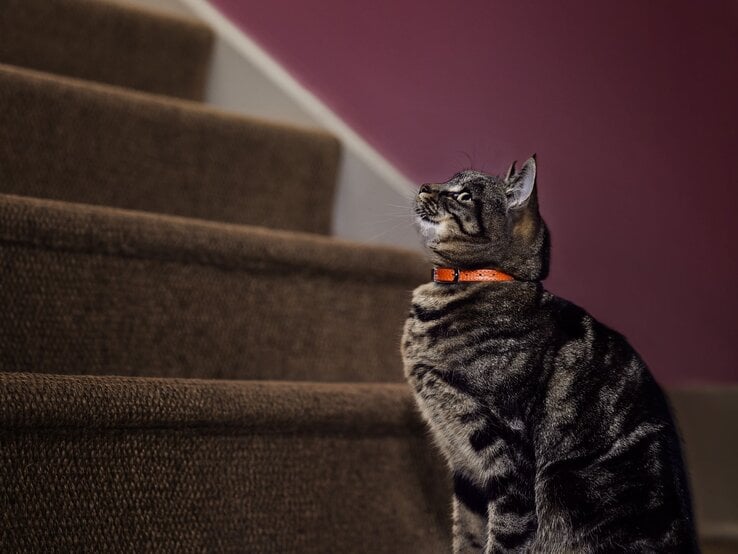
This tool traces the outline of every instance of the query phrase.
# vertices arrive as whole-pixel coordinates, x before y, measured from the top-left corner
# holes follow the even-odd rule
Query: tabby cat
[[[423,184],[415,202],[416,221],[433,263],[455,270],[491,268],[513,277],[506,281],[427,283],[415,289],[402,341],[405,374],[422,413],[453,474],[453,552],[593,553],[598,552],[698,552],[689,492],[678,437],[667,400],[642,360],[623,336],[601,324],[581,308],[546,291],[541,284],[549,267],[549,232],[539,213],[536,192],[536,162],[533,156],[517,173],[513,165],[504,178],[467,169],[443,184]]]

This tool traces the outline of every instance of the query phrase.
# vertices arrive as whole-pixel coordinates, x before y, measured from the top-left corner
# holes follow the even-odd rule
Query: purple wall
[[[401,170],[418,182],[444,180],[471,160],[475,168],[501,172],[512,159],[538,152],[541,207],[553,233],[553,268],[548,288],[577,302],[628,337],[665,383],[738,382],[738,307],[736,250],[738,198],[738,78],[738,4],[732,1],[643,0],[546,2],[448,1],[301,2],[294,0],[212,0]]]

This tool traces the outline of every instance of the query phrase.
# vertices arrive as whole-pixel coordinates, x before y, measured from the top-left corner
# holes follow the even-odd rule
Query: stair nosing
[[[357,430],[364,435],[395,435],[418,434],[423,427],[406,385],[402,383],[330,383],[303,381],[224,380],[20,373],[0,373],[0,424],[5,430],[43,429],[64,431],[70,429],[109,430],[239,430],[264,434],[281,434],[319,432],[342,433]],[[29,394],[33,396],[34,403],[22,402]]]
[[[159,35],[174,37],[179,44],[184,39],[191,46],[196,44],[201,47],[199,55],[191,65],[184,66],[187,79],[178,83],[179,87],[171,87],[172,81],[152,79],[139,81],[135,78],[146,74],[134,71],[121,80],[127,84],[118,85],[129,90],[146,91],[168,97],[204,101],[216,37],[214,29],[195,15],[169,11],[155,7],[117,0],[66,0],[54,3],[40,1],[34,2],[5,1],[9,10],[8,21],[13,21],[13,9],[20,5],[21,36],[30,39],[37,34],[39,44],[57,45],[60,37],[67,37],[71,33],[72,17],[88,14],[92,21],[140,37],[143,28],[150,37],[154,28],[159,41]],[[18,58],[11,50],[9,59],[4,57],[4,64],[22,68],[72,78],[84,64],[74,62],[55,67],[61,73],[54,73],[48,58]],[[86,82],[117,86],[110,82],[111,74],[94,70],[83,78],[80,74],[77,78]],[[37,5],[42,5],[61,19],[61,25],[52,19],[29,29],[29,23],[45,14],[43,8],[39,14]],[[146,66],[141,57],[125,57],[131,52],[125,44],[108,59],[113,62],[122,52],[122,61],[136,62],[139,67]],[[77,21],[82,27],[91,29],[92,35],[75,35],[95,39],[104,44],[116,44],[106,41],[110,35],[97,35],[97,26],[85,27],[84,22]],[[174,53],[165,40],[160,44]],[[96,66],[87,65],[88,70]],[[67,76],[65,69],[72,74]]]
[[[202,30],[206,30],[210,35],[214,37],[215,33],[212,28],[200,19],[195,16],[164,9],[159,7],[120,1],[121,0],[104,0],[104,3],[117,9],[123,12],[133,13],[138,14],[144,17],[186,26],[191,27],[198,27]],[[92,0],[74,0],[81,4],[90,4]],[[94,0],[96,4],[101,0]]]
[[[86,94],[114,98],[127,102],[152,105],[182,112],[188,112],[240,124],[271,128],[299,133],[309,136],[338,143],[338,139],[331,132],[316,126],[304,125],[232,111],[194,100],[139,90],[122,86],[87,80],[9,64],[0,63],[0,73],[22,79],[40,81],[53,86],[63,86]]]
[[[364,281],[403,285],[413,288],[426,278],[430,267],[417,252],[388,246],[362,244],[329,236],[248,225],[225,223],[145,212],[12,195],[0,194],[0,239],[3,243],[50,250],[200,265],[230,270],[290,270],[295,273],[319,272],[326,278],[353,278]],[[334,254],[329,261],[314,256],[326,253]],[[271,248],[263,248],[266,240]],[[235,239],[228,243],[223,239]]]

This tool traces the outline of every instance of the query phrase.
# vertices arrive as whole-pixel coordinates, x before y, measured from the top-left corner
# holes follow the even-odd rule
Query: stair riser
[[[155,12],[98,0],[0,0],[0,63],[13,65],[155,93],[195,100],[203,99],[213,39],[212,31],[200,23],[177,17],[162,16]]]
[[[347,282],[322,275],[292,274],[271,270],[234,271],[150,260],[120,259],[104,255],[69,253],[5,246],[0,251],[3,262],[3,286],[0,290],[0,305],[6,306],[0,341],[0,370],[45,372],[265,379],[298,379],[337,381],[396,381],[402,379],[398,343],[409,297],[409,290]]]
[[[298,552],[302,553],[349,552],[356,553],[447,552],[449,522],[430,512],[421,486],[439,486],[418,472],[428,453],[422,439],[289,436],[259,436],[230,431],[128,431],[95,432],[73,431],[50,433],[42,431],[0,432],[0,481],[6,498],[0,507],[4,530],[0,532],[0,547],[6,552],[76,551],[82,541],[86,551],[173,552]]]
[[[360,246],[302,234],[270,232],[242,227],[207,225],[191,221],[14,197],[1,197],[0,202],[0,299],[5,315],[0,320],[0,370],[134,375],[337,381],[403,381],[399,347],[402,326],[408,310],[411,291],[423,278],[425,267],[413,253]]]

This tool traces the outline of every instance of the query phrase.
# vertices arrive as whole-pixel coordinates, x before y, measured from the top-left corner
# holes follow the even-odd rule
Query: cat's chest
[[[484,295],[472,288],[451,289],[433,284],[420,286],[414,291],[410,313],[406,321],[402,345],[405,375],[416,391],[440,379],[459,383],[463,380],[478,382],[483,379],[483,373],[492,369],[495,364],[490,364],[490,358],[481,364],[477,346],[478,334],[486,331],[489,321],[480,321],[480,313],[484,312]]]
[[[406,364],[419,363],[429,364],[440,369],[451,369],[460,363],[474,350],[480,337],[494,335],[497,325],[486,309],[487,299],[483,290],[471,287],[453,289],[443,285],[433,284],[419,286],[413,293],[411,310],[405,324],[402,346],[403,355]]]
[[[457,294],[452,294],[431,284],[427,284],[417,288],[413,293],[411,310],[405,324],[402,345],[402,351],[406,366],[413,363],[429,363],[435,365],[444,364],[444,352],[448,352],[454,341],[459,339],[458,332],[459,327],[462,322],[458,320],[459,310],[453,310],[454,302],[458,302],[462,297]]]
[[[458,467],[467,463],[469,421],[483,410],[482,396],[476,386],[480,381],[480,375],[475,375],[473,364],[463,368],[458,357],[466,349],[463,345],[469,338],[464,336],[463,329],[469,325],[469,311],[464,305],[475,300],[462,293],[457,294],[431,285],[423,285],[414,292],[411,311],[405,325],[402,347],[405,375],[419,407],[447,458]]]
[[[402,347],[405,375],[420,410],[445,454],[454,466],[475,468],[479,458],[470,446],[470,435],[494,416],[495,426],[523,425],[525,404],[517,397],[526,396],[521,377],[527,373],[531,354],[535,350],[524,337],[530,335],[530,325],[521,325],[520,310],[513,309],[500,292],[479,287],[450,290],[431,285],[423,285],[414,292],[411,311],[405,325]]]
[[[531,362],[543,341],[532,318],[527,317],[511,295],[505,295],[506,290],[475,286],[453,289],[433,284],[419,286],[414,292],[411,311],[405,325],[402,347],[405,375],[417,395],[422,392],[427,401],[432,401],[429,390],[443,392],[442,399],[444,403],[452,396],[475,396],[493,399],[497,391],[510,390],[508,380],[518,380],[530,370]]]

